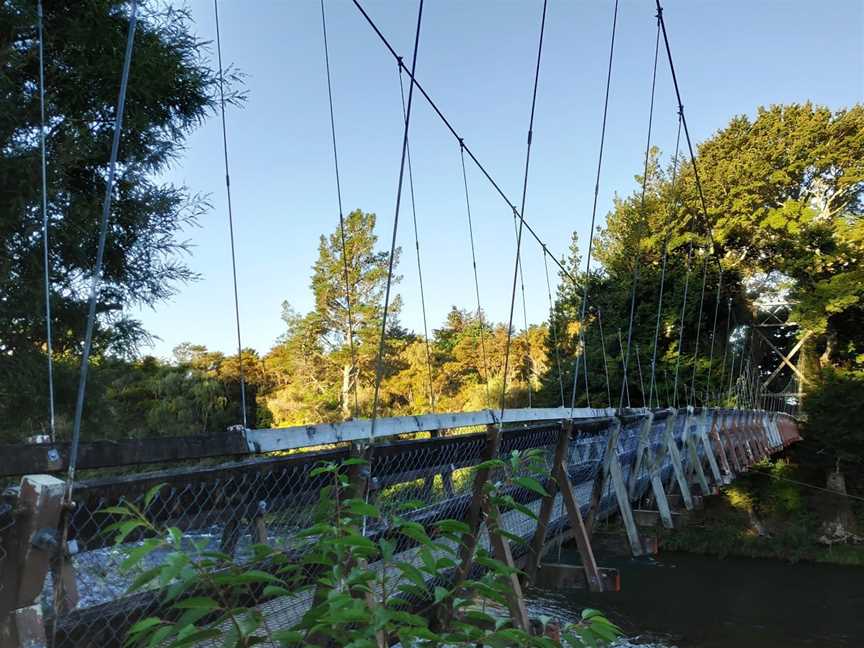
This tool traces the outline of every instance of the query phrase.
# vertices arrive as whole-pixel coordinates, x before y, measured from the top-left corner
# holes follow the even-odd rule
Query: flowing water
[[[572,620],[585,606],[600,609],[614,622],[623,628],[629,639],[616,645],[671,648],[864,648],[864,568],[740,558],[720,559],[689,554],[665,553],[654,558],[640,559],[606,559],[598,561],[605,566],[618,568],[621,576],[621,592],[594,594],[579,590],[532,592],[531,613]],[[565,549],[561,562],[576,563],[575,554]]]

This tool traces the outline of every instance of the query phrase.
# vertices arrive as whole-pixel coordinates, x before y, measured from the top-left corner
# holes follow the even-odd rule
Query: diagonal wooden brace
[[[667,418],[666,427],[664,431],[664,438],[665,446],[673,466],[674,476],[682,496],[685,506],[688,511],[692,511],[694,506],[689,486],[683,467],[680,451],[674,435],[674,429],[678,415],[674,413]]]

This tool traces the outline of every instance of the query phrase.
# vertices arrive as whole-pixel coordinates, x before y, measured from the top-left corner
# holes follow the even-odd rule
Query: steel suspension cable
[[[450,121],[412,72],[403,67],[403,71],[411,80],[413,85],[423,97],[451,134],[457,141],[471,160],[512,212],[516,214],[521,226],[525,229],[538,244],[542,246],[544,242],[530,224],[522,215],[497,182],[455,129]],[[363,7],[359,0],[352,0],[353,3],[386,48],[394,58],[398,61],[401,57]],[[576,279],[560,261],[553,256],[552,258],[562,273],[576,284]]]
[[[650,407],[650,403],[646,405],[645,396],[644,383],[640,356],[638,343],[634,343],[635,355],[639,380],[640,387],[640,391],[642,398],[643,407]]]
[[[42,0],[38,0],[37,7],[38,52],[39,64],[40,127],[41,180],[42,236],[43,249],[45,320],[47,360],[48,374],[49,416],[49,431],[51,443],[56,440],[55,410],[55,403],[53,369],[53,355],[51,301],[51,288],[49,250],[49,218],[48,214],[47,173],[45,99],[44,58],[44,44],[43,7]]]
[[[424,0],[420,0],[414,42],[411,71],[410,75],[412,82],[409,87],[407,104],[405,114],[400,166],[397,188],[395,210],[388,264],[388,270],[379,341],[376,363],[376,371],[370,432],[370,441],[374,440],[376,423],[378,414],[380,387],[383,376],[383,358],[386,334],[387,318],[390,300],[399,219],[408,145],[408,139],[415,84],[414,77],[418,52]],[[404,67],[402,60],[397,58],[400,69]]]
[[[110,154],[104,199],[102,209],[95,265],[90,284],[90,291],[88,303],[88,312],[75,407],[72,437],[69,449],[67,476],[62,502],[60,527],[61,532],[58,573],[62,573],[69,527],[68,522],[71,509],[76,473],[90,356],[96,317],[96,305],[101,281],[108,226],[115,183],[115,178],[125,106],[137,20],[138,0],[131,0],[128,31],[122,66],[120,84],[115,112],[114,129]],[[55,582],[54,593],[55,610],[57,609],[63,587]],[[57,623],[52,626],[52,645],[56,644]]]
[[[329,107],[330,123],[339,216],[339,224],[346,302],[348,339],[352,365],[352,372],[354,403],[354,416],[357,417],[359,412],[359,369],[354,341],[354,326],[352,309],[349,266],[345,223],[342,199],[340,174],[339,169],[334,109],[326,18],[324,0],[320,1],[323,38]]]
[[[693,366],[690,389],[690,397],[688,400],[688,405],[696,405],[696,392],[695,385],[698,366],[698,357],[700,336],[706,284],[709,255],[706,253],[703,263],[703,268],[702,283],[697,321],[696,335],[695,339],[693,357]]]
[[[640,215],[642,222],[645,218],[645,200],[647,189],[654,108],[657,66],[659,55],[660,24],[658,16],[652,77],[647,139],[646,144],[644,170],[642,182],[640,205]],[[640,249],[644,222],[640,223],[640,231],[637,241],[630,306],[627,340],[627,344],[623,361],[623,377],[621,393],[619,400],[619,408],[623,407],[625,385],[628,380],[628,366],[634,326],[637,288],[639,278],[640,260]]]
[[[590,275],[595,226],[599,192],[599,185],[601,174],[607,122],[616,32],[619,2],[616,0],[614,8],[606,78],[603,113],[601,129],[597,168],[596,174],[586,262],[583,292],[580,307],[579,325],[580,347],[575,359],[573,385],[571,396],[571,420],[575,409],[577,381],[578,382],[580,359],[584,353],[587,367],[587,350],[584,333],[585,319],[590,281]],[[586,368],[586,399],[588,395],[587,374]],[[608,384],[608,368],[606,374]]]
[[[608,402],[608,407],[612,408],[612,401],[608,366],[606,348],[605,339],[602,326],[602,311],[598,306],[597,311],[599,332],[601,344],[606,383],[606,387]]]
[[[477,316],[479,328],[481,355],[483,366],[485,383],[486,401],[487,406],[491,406],[492,402],[490,393],[488,360],[485,343],[485,334],[480,294],[474,239],[469,193],[466,168],[464,156],[464,147],[460,139],[460,155],[463,181],[464,185],[467,217],[472,262],[477,308]]]
[[[674,216],[676,204],[676,197],[675,193],[681,132],[681,119],[679,114],[676,141],[675,153],[673,160],[672,174],[670,192],[670,206],[665,227],[661,267],[661,276],[656,320],[651,363],[651,378],[649,390],[648,407],[652,406],[654,390],[656,382],[656,365],[661,317],[662,311],[668,255],[669,230]],[[659,409],[659,390],[658,389],[657,404]]]
[[[678,408],[678,383],[680,364],[682,354],[685,318],[689,287],[689,283],[691,271],[692,251],[692,246],[688,251],[685,273],[685,281],[679,328],[679,338],[677,348],[676,360],[673,384],[673,407]],[[686,396],[686,387],[685,389],[685,398]]]
[[[521,215],[524,210],[527,193],[527,185],[536,101],[545,30],[547,10],[547,0],[544,0],[542,12],[540,33],[537,51],[528,134],[526,157],[522,196],[522,209],[518,212],[520,216],[517,230],[515,259],[506,342],[501,399],[501,416],[498,427],[503,426],[503,417],[506,404],[507,381],[509,366],[517,282],[521,267],[521,245],[523,229],[525,222]],[[514,215],[518,214],[513,207]]]
[[[687,144],[694,176],[694,180],[699,198],[702,212],[703,223],[713,251],[716,247],[708,216],[707,206],[700,178],[694,149],[690,135],[672,56],[662,7],[659,0],[656,0],[657,16],[662,33],[669,66],[685,136]],[[718,268],[721,262],[717,258]]]
[[[114,130],[109,162],[109,166],[100,224],[96,261],[91,281],[87,319],[74,418],[72,440],[69,453],[67,488],[67,498],[71,496],[72,487],[74,483],[86,390],[89,362],[96,317],[96,306],[101,280],[108,225],[115,183],[115,176],[121,136],[134,39],[137,23],[137,0],[132,0],[130,13],[129,26],[121,76],[120,86],[115,115]]]
[[[550,334],[551,332],[558,377],[559,389],[561,401],[561,408],[565,407],[563,379],[562,368],[561,364],[559,346],[559,340],[557,332],[557,327],[552,297],[547,258],[548,254],[547,248],[543,246],[543,257],[549,307]]]
[[[533,88],[528,130],[521,202],[521,206],[518,214],[524,215],[525,211],[533,134],[533,126],[535,114],[537,92],[539,83],[540,58],[542,51],[547,11],[547,0],[544,0],[542,12],[538,51]],[[527,308],[525,294],[523,268],[521,262],[521,246],[517,244],[516,263],[520,282],[525,335],[528,358],[528,378],[527,382],[528,398],[528,407],[532,408],[532,389],[531,380],[533,372],[533,364],[531,356],[530,334],[528,329]],[[514,209],[514,228],[516,225],[517,213]],[[517,228],[517,239],[522,236],[519,231],[521,224]],[[541,246],[544,251],[544,263],[545,261],[545,246],[541,242]]]
[[[708,370],[705,395],[705,405],[710,405],[710,393],[711,377],[713,365],[713,358],[716,334],[716,328],[719,310],[723,276],[722,267],[718,277],[717,292],[715,302],[715,309],[712,328]]]
[[[723,391],[723,387],[725,380],[726,365],[730,341],[731,308],[732,299],[731,297],[727,299],[727,316],[726,321],[727,325],[726,330],[726,334],[724,340],[724,348],[723,359],[721,367],[721,374],[718,383],[718,388],[717,392],[718,398],[718,402],[722,397]]]
[[[231,194],[227,137],[226,106],[224,91],[224,78],[221,47],[220,23],[218,9],[218,0],[214,0],[214,10],[216,33],[217,56],[219,77],[219,90],[224,167],[231,257],[235,318],[239,373],[241,392],[242,421],[244,429],[248,428],[247,421],[246,387],[243,367],[241,333],[239,309],[239,295],[237,278],[232,199]]]
[[[406,147],[406,153],[410,194],[412,213],[414,237],[417,265],[425,347],[426,358],[428,374],[429,400],[430,411],[434,412],[436,408],[434,389],[434,380],[428,329],[424,287],[421,261],[420,248],[412,165],[409,141]],[[407,120],[407,116],[402,75],[402,68],[400,64],[397,70],[399,78],[401,103],[402,107],[403,119]]]
[[[527,306],[525,294],[524,279],[521,257],[517,262],[519,267],[519,280],[521,291],[521,297],[523,320],[523,329],[525,337],[526,347],[528,376],[527,377],[527,386],[528,408],[532,408],[532,391],[531,378],[533,373],[532,366],[531,349],[527,315]],[[516,215],[514,212],[514,233],[518,228]]]
[[[623,342],[621,329],[619,327],[618,332],[619,349],[621,355],[622,363],[622,369],[624,366],[624,346]],[[624,389],[626,390],[627,408],[631,407],[631,402],[629,388],[629,384],[625,379],[624,384]],[[623,404],[619,404],[619,409],[623,408]],[[623,393],[622,398],[623,400]]]

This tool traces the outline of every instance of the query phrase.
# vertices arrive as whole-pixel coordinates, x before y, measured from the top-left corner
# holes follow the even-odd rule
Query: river
[[[573,619],[585,606],[599,609],[624,630],[629,639],[620,646],[652,646],[662,648],[864,648],[864,568],[741,558],[722,559],[681,553],[664,553],[653,558],[598,560],[604,566],[618,568],[621,575],[621,592],[593,594],[579,590],[531,592],[531,611],[562,619]],[[575,551],[564,549],[561,562],[577,563]]]

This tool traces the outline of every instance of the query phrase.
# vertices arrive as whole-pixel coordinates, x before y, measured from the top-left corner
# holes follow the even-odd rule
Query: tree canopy
[[[208,63],[205,45],[191,34],[188,14],[162,5],[147,5],[140,14],[135,40],[118,161],[118,172],[106,248],[94,349],[95,354],[132,357],[149,335],[129,313],[130,306],[152,306],[173,294],[179,285],[196,277],[184,261],[188,249],[181,233],[207,211],[206,201],[188,189],[155,180],[180,154],[186,136],[213,111],[217,77]],[[75,364],[83,339],[89,282],[94,266],[123,55],[129,24],[126,2],[98,0],[82,3],[45,3],[44,36],[48,208],[53,344],[58,357],[57,390],[61,429],[72,399],[75,373],[63,364]],[[0,414],[38,431],[47,419],[44,368],[45,336],[42,243],[39,78],[36,2],[14,0],[0,4],[0,177],[0,243]]]

